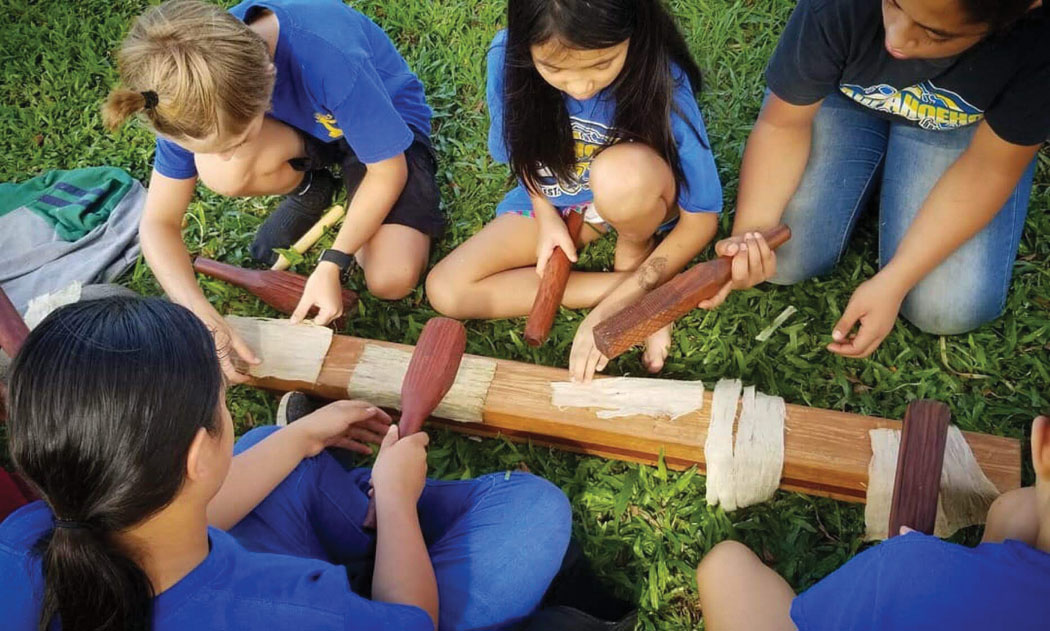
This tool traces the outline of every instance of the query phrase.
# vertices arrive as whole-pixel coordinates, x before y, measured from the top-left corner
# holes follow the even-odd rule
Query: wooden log
[[[14,358],[29,334],[29,330],[21,315],[14,306],[4,291],[0,288],[0,346],[9,357]]]
[[[267,270],[253,270],[242,268],[197,256],[192,264],[195,271],[240,287],[251,293],[278,311],[287,314],[293,313],[298,304],[304,290],[307,278],[294,272]],[[345,314],[349,313],[356,305],[358,297],[353,291],[342,288],[342,300]],[[339,329],[344,327],[346,320],[346,314],[334,322]],[[310,313],[316,313],[316,307]]]
[[[715,295],[731,278],[731,257],[719,257],[690,268],[648,293],[636,302],[622,309],[597,325],[593,333],[597,349],[607,358],[612,359],[645,340],[649,336],[697,307],[699,302]],[[790,229],[782,224],[762,234],[772,249],[778,247],[790,238]]]
[[[497,359],[496,371],[485,400],[482,423],[456,423],[434,418],[430,421],[458,432],[487,437],[502,437],[581,453],[655,465],[662,454],[666,466],[680,470],[695,466],[704,473],[703,447],[710,418],[711,392],[704,393],[704,407],[674,420],[644,416],[602,419],[590,408],[556,408],[551,403],[551,383],[570,380],[567,370]],[[784,461],[781,489],[855,502],[865,501],[868,467],[872,454],[868,431],[879,427],[901,429],[898,421],[790,404],[786,405]],[[272,379],[253,379],[256,386],[282,391],[300,390],[331,399],[346,398],[346,386],[366,344],[411,350],[410,346],[339,335],[335,335],[316,384]],[[981,468],[1001,492],[1020,487],[1020,442],[1015,439],[963,432]]]
[[[316,244],[326,229],[336,224],[344,216],[344,208],[340,205],[336,205],[331,208],[306,232],[289,248],[299,254],[303,254]],[[270,270],[278,271],[287,270],[291,263],[288,258],[281,254]]]
[[[524,339],[530,346],[540,346],[547,338],[555,317],[562,301],[571,270],[571,262],[561,248],[555,248],[546,265],[530,312],[528,316],[524,333]],[[569,236],[575,244],[582,229],[584,212],[571,211],[566,219]]]
[[[947,405],[936,401],[920,400],[910,404],[906,412],[902,430],[889,519],[888,537],[898,536],[903,525],[927,534],[933,534],[937,515],[938,499],[947,435],[951,414]]]
[[[414,349],[401,388],[401,414],[399,422],[399,437],[404,438],[419,431],[426,420],[448,392],[455,380],[466,347],[466,330],[460,321],[449,318],[435,317],[427,322]],[[364,523],[365,528],[374,529],[376,525],[375,502],[370,500]]]

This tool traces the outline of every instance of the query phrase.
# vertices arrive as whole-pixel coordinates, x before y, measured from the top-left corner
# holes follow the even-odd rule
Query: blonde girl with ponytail
[[[276,260],[275,249],[289,247],[329,208],[337,182],[328,168],[338,163],[350,198],[347,215],[331,249],[326,251],[311,276],[293,320],[299,321],[315,310],[317,323],[324,324],[342,315],[340,287],[354,258],[363,267],[368,288],[379,298],[400,299],[413,290],[425,268],[431,240],[441,235],[444,225],[435,178],[436,164],[429,138],[431,114],[420,83],[383,31],[362,14],[336,0],[245,1],[228,11],[199,0],[172,0],[152,8],[135,20],[117,55],[121,81],[102,106],[103,123],[112,131],[134,117],[147,125],[158,138],[146,207],[140,229],[144,255],[160,284],[174,301],[192,310],[215,335],[224,371],[233,382],[244,381],[231,360],[231,351],[251,364],[257,361],[250,349],[231,331],[197,286],[180,227],[198,179],[214,192],[228,196],[285,195],[260,228],[251,248],[252,257],[266,265]]]

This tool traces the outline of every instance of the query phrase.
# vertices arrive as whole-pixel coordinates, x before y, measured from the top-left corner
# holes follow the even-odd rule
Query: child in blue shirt
[[[31,333],[16,359],[9,383],[9,442],[13,464],[44,498],[12,513],[0,526],[0,603],[4,630],[89,629],[96,631],[270,629],[404,631],[513,628],[534,610],[559,568],[569,542],[570,514],[567,498],[552,484],[525,473],[501,473],[463,481],[426,481],[426,433],[399,440],[387,414],[360,400],[332,403],[283,428],[254,428],[234,446],[234,431],[212,337],[200,320],[183,307],[159,299],[113,298],[72,304],[53,313]],[[368,453],[367,442],[381,443],[374,469],[345,470],[325,448],[333,446]],[[377,516],[377,531],[363,531],[371,477]]]
[[[867,550],[796,597],[790,586],[744,545],[729,541],[718,544],[702,561],[696,574],[706,629],[717,631],[724,629],[826,631],[905,629],[911,631],[1008,629],[1012,631],[1044,631],[1050,624],[1050,495],[1050,419],[1041,416],[1032,423],[1031,454],[1036,476],[1036,486],[1009,492],[997,499],[990,510],[983,542],[973,549],[910,530]]]
[[[518,183],[496,208],[496,218],[437,265],[427,278],[428,299],[438,311],[458,318],[499,318],[525,315],[530,310],[545,264],[556,246],[576,261],[576,248],[561,217],[573,212],[585,213],[581,244],[587,244],[611,227],[617,234],[614,271],[602,273],[572,272],[562,301],[567,308],[594,308],[578,327],[569,361],[573,378],[588,380],[608,362],[594,346],[593,326],[680,271],[714,236],[722,203],[720,182],[694,91],[700,89],[700,73],[679,31],[660,2],[651,0],[611,0],[567,3],[548,0],[511,0],[508,4],[508,29],[497,34],[488,52],[487,100],[490,114],[489,149],[495,160],[508,163]],[[671,340],[669,326],[649,338],[643,359],[652,373],[661,369]]]
[[[108,127],[115,128],[136,113],[157,135],[156,155],[141,230],[143,253],[164,290],[175,301],[193,310],[215,333],[221,349],[228,346],[248,362],[256,358],[231,331],[197,287],[179,228],[198,178],[216,193],[229,196],[286,195],[258,232],[250,254],[268,265],[276,260],[275,248],[287,248],[312,226],[331,204],[335,182],[327,167],[338,162],[350,199],[343,224],[311,276],[292,320],[300,320],[315,308],[319,324],[341,316],[340,287],[354,256],[363,267],[368,290],[382,299],[400,299],[414,289],[426,266],[431,240],[441,235],[444,224],[435,177],[436,165],[429,138],[431,111],[426,104],[423,87],[384,32],[368,18],[338,0],[247,0],[229,10],[198,0],[174,0],[150,9],[135,21],[118,55],[122,86],[112,92],[102,111]],[[225,373],[235,381],[243,381],[223,351]]]

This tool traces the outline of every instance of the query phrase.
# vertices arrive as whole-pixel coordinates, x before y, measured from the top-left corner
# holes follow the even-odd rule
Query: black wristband
[[[340,277],[345,281],[354,260],[353,256],[338,250],[332,249],[325,249],[322,253],[318,262],[330,262],[335,264],[340,270]]]

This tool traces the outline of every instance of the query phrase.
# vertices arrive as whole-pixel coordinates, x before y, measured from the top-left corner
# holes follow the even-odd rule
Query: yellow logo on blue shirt
[[[574,171],[574,182],[559,182],[547,169],[542,169],[539,173],[540,190],[548,199],[566,195],[571,196],[590,189],[589,182],[589,172],[592,160],[595,154],[608,143],[610,136],[608,127],[597,122],[571,117],[570,122],[575,145],[576,164]]]
[[[841,92],[856,102],[873,110],[902,117],[917,123],[921,128],[934,131],[941,131],[955,129],[975,123],[983,119],[985,113],[969,103],[959,95],[951,91],[937,87],[930,81],[924,81],[918,84],[899,90],[889,85],[882,84],[866,88],[858,85],[844,84],[840,86]]]
[[[325,127],[330,138],[338,138],[343,136],[342,130],[337,126],[335,117],[331,114],[314,113],[315,121]]]

